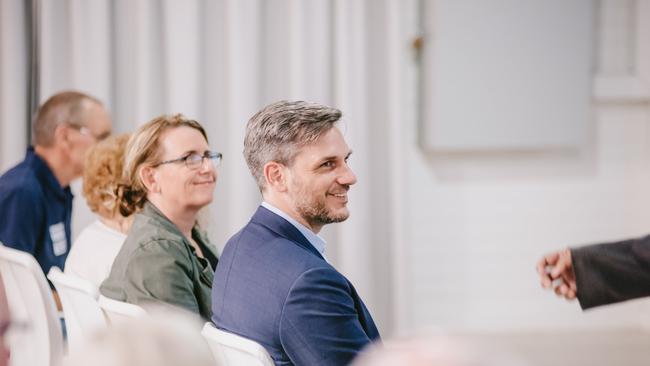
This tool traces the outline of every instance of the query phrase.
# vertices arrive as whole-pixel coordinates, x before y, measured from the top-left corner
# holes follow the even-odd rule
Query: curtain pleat
[[[0,5],[0,122],[0,171],[4,171],[19,162],[24,156],[29,141],[32,104],[30,100],[34,93],[38,93],[37,86],[32,84],[31,73],[31,57],[32,41],[30,37],[31,29],[30,23],[32,15],[30,2],[21,0],[1,0]]]

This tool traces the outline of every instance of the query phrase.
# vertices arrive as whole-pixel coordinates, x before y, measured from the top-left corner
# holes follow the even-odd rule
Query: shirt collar
[[[25,160],[32,166],[42,184],[55,194],[60,200],[69,199],[73,197],[70,186],[62,187],[51,169],[43,159],[35,153],[33,146],[28,147]]]
[[[299,230],[316,250],[325,258],[326,241],[308,228],[300,223],[278,208],[267,202],[263,201],[261,204],[262,206],[286,220]]]

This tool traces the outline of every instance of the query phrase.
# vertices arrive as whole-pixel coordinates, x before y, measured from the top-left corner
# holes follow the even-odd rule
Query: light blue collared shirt
[[[308,228],[300,223],[278,208],[267,202],[263,201],[261,205],[272,212],[278,215],[286,220],[299,230],[316,250],[327,260],[325,256],[326,241],[312,231]]]

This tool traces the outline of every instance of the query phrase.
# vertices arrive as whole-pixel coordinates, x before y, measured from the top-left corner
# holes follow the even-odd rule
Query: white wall
[[[650,69],[648,46],[650,42],[650,1],[601,1],[597,23],[598,52],[595,56],[595,96],[593,102],[593,132],[585,149],[559,151],[484,153],[470,151],[453,154],[438,154],[425,151],[412,143],[418,132],[416,125],[408,124],[404,144],[407,177],[403,188],[407,219],[404,272],[402,286],[407,287],[402,329],[418,329],[436,327],[465,330],[516,330],[639,326],[650,308],[650,301],[642,300],[581,313],[577,302],[568,303],[541,289],[534,268],[536,261],[544,253],[567,246],[607,241],[642,235],[650,232],[650,140],[650,79],[646,78]]]

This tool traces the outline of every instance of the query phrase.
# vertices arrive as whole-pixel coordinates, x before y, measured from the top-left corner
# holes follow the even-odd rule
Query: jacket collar
[[[170,220],[153,204],[150,201],[146,201],[140,214],[141,215],[154,220],[160,224],[164,229],[174,237],[182,238],[183,242],[194,252],[194,247],[189,243],[188,238],[185,237],[174,223]],[[206,248],[212,252],[212,253],[216,258],[216,253],[212,247],[207,237],[197,225],[193,225],[192,232],[193,239],[198,241],[202,248]]]
[[[63,201],[68,197],[72,198],[73,196],[69,186],[63,187],[61,185],[55,176],[52,170],[42,158],[36,154],[33,146],[29,146],[26,153],[25,161],[32,166],[40,182],[42,182],[44,187],[55,195],[59,199]]]
[[[323,256],[318,251],[297,228],[285,219],[262,206],[259,206],[257,210],[251,219],[251,222],[265,227],[279,235],[290,240],[299,246],[324,260]]]
[[[141,214],[146,217],[153,219],[158,222],[169,232],[180,237],[185,238],[176,225],[170,220],[153,204],[147,200],[144,204]]]

